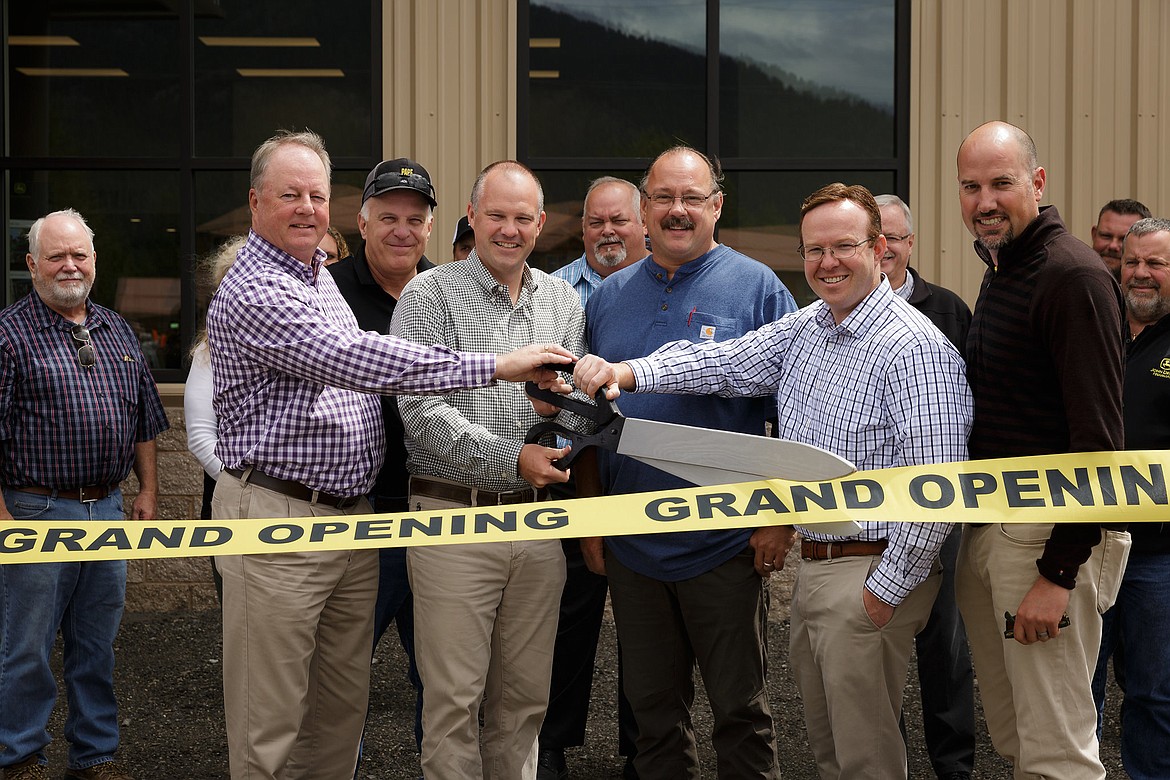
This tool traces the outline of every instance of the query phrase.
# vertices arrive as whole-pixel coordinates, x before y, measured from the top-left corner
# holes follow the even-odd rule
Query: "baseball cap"
[[[462,216],[458,222],[452,240],[452,245],[458,243],[461,238],[466,235],[473,232],[473,229],[470,224],[467,216]]]
[[[364,186],[362,200],[363,205],[370,197],[377,196],[393,190],[405,189],[417,192],[423,196],[433,208],[437,206],[434,187],[428,172],[421,164],[407,158],[397,158],[379,163],[368,175]]]

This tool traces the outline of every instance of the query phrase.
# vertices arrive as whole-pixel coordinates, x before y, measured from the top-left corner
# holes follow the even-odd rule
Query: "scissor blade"
[[[857,470],[851,462],[819,447],[791,441],[627,417],[617,448],[619,454],[632,457],[699,486],[708,486],[766,479],[783,479],[797,481],[821,481],[847,476]],[[858,533],[860,527],[852,521],[817,524],[817,530],[830,534],[848,536]]]
[[[688,473],[701,478],[681,477],[698,485],[725,484],[729,482],[776,478],[797,481],[818,481],[843,477],[856,471],[856,467],[847,460],[816,446],[791,441],[627,417],[617,449],[617,453],[640,459],[649,459],[688,467]],[[656,464],[673,475],[678,472]]]

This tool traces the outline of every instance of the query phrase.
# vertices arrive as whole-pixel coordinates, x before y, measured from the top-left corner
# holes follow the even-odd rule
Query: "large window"
[[[122,313],[134,326],[159,381],[180,381],[184,374],[184,356],[201,319],[202,298],[195,277],[196,258],[211,252],[227,237],[247,231],[250,221],[247,204],[249,158],[256,145],[280,128],[312,128],[324,137],[335,165],[333,220],[344,232],[355,230],[356,203],[365,172],[380,159],[381,119],[380,51],[381,3],[321,3],[314,0],[89,0],[82,2],[5,3],[0,23],[5,56],[2,91],[6,101],[0,164],[0,216],[5,226],[3,306],[30,290],[25,233],[34,218],[70,206],[84,214],[96,232],[97,276],[93,299]]]
[[[533,262],[549,270],[581,255],[580,218],[583,194],[590,179],[609,173],[637,182],[653,156],[673,144],[686,143],[720,158],[725,171],[727,196],[720,225],[720,240],[772,266],[799,299],[811,299],[795,249],[800,201],[813,190],[832,181],[864,184],[876,192],[908,193],[908,59],[909,3],[905,0],[674,0],[669,3],[614,3],[595,0],[521,0],[520,18],[518,154],[540,174],[545,190],[549,220]]]

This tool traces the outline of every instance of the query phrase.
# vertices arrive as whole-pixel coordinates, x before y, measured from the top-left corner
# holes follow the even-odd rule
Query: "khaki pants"
[[[378,551],[308,552],[216,557],[216,563],[223,577],[224,696],[232,780],[349,780],[353,775],[367,707],[374,608],[378,577]],[[214,519],[329,516],[371,512],[364,499],[348,512],[300,501],[243,482],[224,472],[218,482],[213,501]]]
[[[559,539],[543,541],[508,542],[409,548],[406,560],[414,599],[416,662],[424,685],[422,767],[427,780],[531,780],[535,779],[538,736],[548,702],[560,598],[565,578],[565,561]],[[412,494],[409,506],[423,510],[456,508],[461,504]],[[485,707],[482,740],[478,732],[478,715],[481,704]]]
[[[1065,780],[1101,780],[1107,776],[1098,756],[1096,714],[1091,685],[1101,638],[1101,613],[1113,603],[1124,568],[1129,543],[1128,532],[1103,531],[1103,541],[1095,547],[1089,560],[1081,566],[1067,609],[1071,622],[1055,639],[1026,646],[1003,637],[1005,611],[1014,614],[1039,575],[1035,564],[1051,531],[1051,524],[991,524],[965,528],[957,574],[957,599],[967,629],[989,733],[997,752],[1013,763],[1015,780],[1050,778]]]
[[[907,777],[906,749],[898,724],[914,636],[925,626],[942,580],[938,568],[897,607],[889,623],[880,629],[874,626],[864,608],[862,591],[866,579],[881,558],[877,556],[855,556],[822,561],[802,561],[794,592],[791,614],[790,661],[803,703],[808,737],[822,780],[893,780]]]

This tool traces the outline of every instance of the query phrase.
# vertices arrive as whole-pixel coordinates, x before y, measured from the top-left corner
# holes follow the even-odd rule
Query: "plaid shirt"
[[[827,305],[820,301],[734,341],[668,344],[647,358],[631,361],[639,392],[690,392],[754,396],[778,393],[779,437],[818,446],[849,459],[861,470],[966,460],[972,416],[972,400],[962,359],[942,334],[927,319],[898,297],[884,280],[837,326]],[[889,546],[866,586],[885,603],[897,606],[929,574],[951,524],[859,521],[862,531],[852,539],[889,541]],[[798,527],[803,537],[823,541],[843,538],[819,533],[815,527]]]
[[[220,431],[216,454],[229,469],[252,465],[273,477],[295,481],[314,489],[346,497],[368,493],[384,458],[384,433],[378,393],[438,393],[490,384],[495,368],[494,355],[462,355],[444,347],[424,347],[359,329],[355,318],[329,273],[321,273],[323,253],[319,251],[310,268],[252,232],[210,304],[207,323],[214,381],[214,407]]]
[[[66,489],[96,485],[116,485],[126,478],[134,462],[135,443],[152,440],[169,426],[157,390],[134,332],[121,315],[89,301],[84,326],[90,331],[96,362],[92,368],[81,367],[70,331],[75,324],[51,310],[34,291],[0,313],[0,483],[11,487],[32,486]]]
[[[405,286],[391,322],[391,332],[416,342],[443,344],[453,348],[506,352],[535,342],[555,342],[577,355],[584,353],[584,313],[577,294],[568,284],[541,271],[525,267],[520,295],[514,307],[507,287],[498,283],[473,251],[467,260],[441,266],[418,276]],[[399,398],[399,406],[407,434],[408,470],[413,474],[436,476],[490,491],[509,491],[529,486],[517,473],[518,458],[528,429],[539,420],[521,384],[500,383],[485,391],[454,393],[442,398]]]

